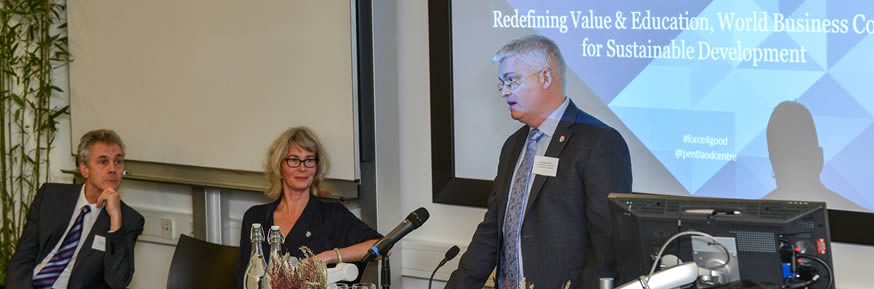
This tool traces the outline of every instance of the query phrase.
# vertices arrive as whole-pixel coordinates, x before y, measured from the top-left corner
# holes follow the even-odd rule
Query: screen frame
[[[430,69],[430,93],[432,177],[432,201],[436,203],[486,208],[489,194],[493,189],[493,181],[459,177],[455,175],[454,127],[453,112],[452,48],[451,5],[451,0],[429,0],[429,27]]]
[[[451,0],[428,0],[429,27],[430,99],[432,182],[432,201],[435,203],[485,208],[488,202],[488,198],[494,187],[493,181],[459,177],[455,173],[453,95],[452,38]],[[874,224],[874,213],[828,209],[830,232],[832,241],[866,245],[874,245],[874,226],[858,226],[854,224]]]

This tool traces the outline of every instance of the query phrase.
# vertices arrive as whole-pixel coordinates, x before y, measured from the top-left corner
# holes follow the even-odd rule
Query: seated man
[[[143,232],[144,217],[122,202],[117,191],[120,185],[124,168],[124,145],[121,139],[114,131],[102,129],[88,132],[82,137],[78,148],[77,161],[81,174],[85,181],[84,185],[62,184],[44,184],[35,198],[27,216],[27,220],[15,252],[8,265],[7,287],[11,289],[30,288],[125,288],[131,281],[134,271],[134,248],[138,235]]]

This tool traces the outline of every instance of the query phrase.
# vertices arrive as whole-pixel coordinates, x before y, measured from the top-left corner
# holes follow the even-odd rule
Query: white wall
[[[452,206],[432,203],[430,132],[430,95],[428,27],[428,9],[426,0],[397,1],[398,81],[399,123],[400,147],[400,189],[402,193],[401,212],[407,212],[423,206],[429,210],[431,217],[426,224],[406,237],[404,250],[405,258],[403,271],[405,275],[426,278],[443,256],[444,252],[454,244],[465,248],[477,225],[485,213],[485,209],[457,206]],[[457,266],[457,260],[448,264],[438,272],[435,279],[446,280],[448,276]],[[404,288],[427,288],[427,282],[412,278],[404,278]]]
[[[396,56],[399,52],[398,39],[396,31],[398,26],[397,13],[397,3],[405,1],[393,0],[375,0],[372,7],[373,24],[372,29],[373,33],[374,93],[374,114],[376,153],[377,230],[384,234],[390,232],[406,215],[401,205],[404,190],[400,189],[401,173],[399,163],[399,121],[398,64],[399,60]],[[392,250],[390,262],[391,268],[402,268],[404,251],[398,250],[403,245],[399,245]],[[391,270],[392,280],[391,284],[396,288],[404,288],[401,279],[401,270]]]
[[[191,188],[187,186],[125,180],[119,190],[123,201],[147,217],[144,231],[148,231],[157,226],[156,222],[147,215],[160,215],[169,216],[171,212],[173,216],[182,215],[193,219],[192,207]],[[175,249],[174,245],[144,241],[142,234],[135,248],[135,274],[129,288],[165,288],[170,265]],[[181,224],[181,219],[175,221]]]

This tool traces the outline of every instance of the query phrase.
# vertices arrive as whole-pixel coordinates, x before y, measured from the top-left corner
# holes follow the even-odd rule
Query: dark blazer
[[[125,288],[131,281],[134,271],[134,247],[138,236],[143,231],[144,217],[121,201],[121,208],[123,223],[121,229],[109,234],[110,220],[105,210],[101,210],[99,215],[86,238],[80,240],[83,244],[75,259],[68,285],[69,289],[84,288]],[[44,184],[37,195],[27,215],[27,221],[15,252],[9,263],[7,275],[7,289],[32,288],[33,270],[51,251],[63,237],[73,214],[79,214],[75,207],[82,185],[62,184]],[[95,234],[106,237],[105,253],[92,248]]]
[[[380,234],[365,224],[341,204],[324,202],[311,196],[301,215],[288,234],[285,239],[284,246],[290,255],[302,258],[304,254],[298,249],[302,246],[306,246],[316,254],[336,248],[342,248],[370,240],[383,238]],[[237,282],[237,288],[243,288],[244,274],[250,258],[252,245],[250,237],[252,223],[260,223],[264,229],[265,240],[262,244],[262,251],[269,262],[270,248],[266,239],[270,227],[275,224],[273,214],[279,204],[281,198],[271,203],[253,206],[245,212],[242,223],[239,255],[239,260],[233,271]],[[364,263],[355,263],[359,268],[359,281],[364,271]]]
[[[521,231],[521,246],[524,274],[529,284],[534,284],[536,288],[557,289],[567,281],[572,281],[572,288],[598,288],[598,278],[615,275],[615,258],[613,250],[610,215],[607,205],[608,193],[630,193],[632,181],[630,157],[626,143],[617,131],[576,107],[571,101],[564,113],[548,146],[545,156],[560,158],[555,178],[535,175],[527,204]],[[530,129],[526,126],[518,130],[506,140],[502,149],[493,191],[489,197],[487,211],[482,222],[478,225],[471,242],[460,261],[458,269],[452,273],[446,288],[481,288],[494,268],[499,265],[499,253],[502,246],[502,229],[509,190],[516,163]]]

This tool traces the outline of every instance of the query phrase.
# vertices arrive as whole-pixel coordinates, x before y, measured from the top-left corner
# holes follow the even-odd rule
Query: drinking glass
[[[375,289],[377,288],[375,284],[371,283],[357,283],[359,284],[354,284],[352,288],[355,289]]]

